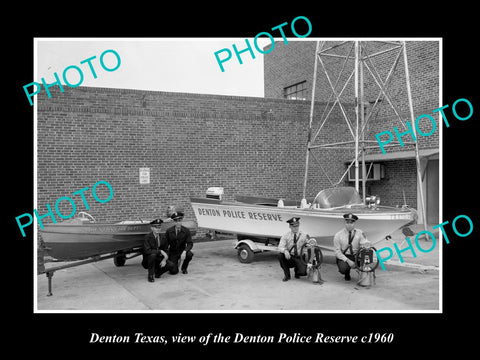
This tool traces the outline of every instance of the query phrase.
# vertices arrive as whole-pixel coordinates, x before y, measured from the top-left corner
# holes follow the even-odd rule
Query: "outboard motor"
[[[222,187],[211,187],[207,189],[206,193],[206,197],[209,198],[213,199],[222,200],[222,196],[224,192],[224,188]]]

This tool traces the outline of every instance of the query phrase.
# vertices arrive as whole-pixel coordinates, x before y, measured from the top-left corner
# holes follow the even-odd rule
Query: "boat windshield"
[[[337,187],[335,188],[331,188],[325,189],[319,192],[315,198],[313,204],[314,208],[316,204],[319,208],[329,208],[340,207],[348,205],[361,204],[362,202],[361,198],[355,188],[351,187]]]

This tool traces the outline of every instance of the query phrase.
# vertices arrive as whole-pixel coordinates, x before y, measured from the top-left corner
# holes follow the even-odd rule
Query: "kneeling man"
[[[165,236],[168,248],[169,259],[169,263],[171,267],[170,274],[174,275],[179,272],[179,264],[183,251],[185,251],[185,258],[181,267],[182,274],[187,274],[188,272],[187,268],[194,255],[192,251],[193,243],[191,234],[189,229],[181,224],[185,214],[181,212],[176,212],[171,215],[171,219],[175,222],[175,225],[171,227],[166,231]]]
[[[347,281],[351,280],[350,274],[350,270],[356,267],[355,260],[355,256],[361,247],[369,247],[370,243],[361,229],[355,229],[355,223],[358,219],[358,217],[351,213],[343,215],[345,222],[345,227],[334,235],[333,243],[334,247],[334,251],[336,258],[336,262],[340,273],[344,275]]]
[[[300,218],[294,217],[286,221],[288,222],[290,227],[290,231],[283,235],[280,240],[278,247],[280,253],[278,257],[280,265],[284,272],[284,276],[283,281],[287,281],[290,280],[290,268],[294,267],[295,278],[299,278],[301,276],[306,276],[306,264],[302,263],[300,258],[301,254],[300,254],[302,246],[306,243],[308,235],[299,230],[300,224]]]
[[[157,219],[150,222],[151,232],[145,236],[144,245],[144,250],[142,264],[143,267],[148,270],[148,282],[154,282],[154,274],[157,279],[165,272],[171,270],[171,263],[167,262],[168,258],[166,251],[167,243],[160,235],[162,221],[161,219]]]

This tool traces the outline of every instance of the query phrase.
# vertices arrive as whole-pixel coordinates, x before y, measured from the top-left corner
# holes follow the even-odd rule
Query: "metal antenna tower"
[[[368,175],[365,162],[365,150],[378,148],[378,141],[365,139],[367,125],[373,123],[378,114],[380,104],[388,103],[389,107],[400,124],[406,129],[405,121],[401,117],[401,113],[390,92],[390,86],[399,62],[403,57],[405,84],[408,101],[408,109],[413,133],[416,139],[415,121],[410,83],[406,45],[406,41],[317,41],[315,55],[315,60],[306,154],[306,161],[303,191],[303,198],[306,198],[306,192],[310,157],[315,149],[354,149],[354,158],[341,178],[335,185],[341,182],[353,165],[355,169],[355,189],[359,191],[359,181],[360,157],[362,169],[362,191],[364,204],[366,193],[366,180]],[[332,118],[333,111],[337,106],[347,127],[347,133],[352,137],[346,141],[328,142],[322,142],[318,140],[326,123]],[[323,113],[314,126],[315,92],[317,88],[317,77],[320,72],[323,76],[322,90],[329,94]],[[418,180],[423,219],[426,227],[425,203],[422,185],[419,151],[417,142],[409,142],[403,141],[403,145],[414,145],[416,158]],[[387,53],[391,62],[385,77],[385,66],[383,79],[374,61],[375,58],[385,56]],[[371,79],[368,87],[369,94],[373,94],[371,83],[378,92],[374,101],[365,102],[365,74]],[[386,146],[401,146],[400,142],[396,141]],[[347,110],[354,106],[354,115]],[[335,69],[332,73],[332,63]],[[403,111],[404,117],[407,111]]]

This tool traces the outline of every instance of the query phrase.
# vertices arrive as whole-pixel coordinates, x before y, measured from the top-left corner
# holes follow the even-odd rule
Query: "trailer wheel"
[[[242,244],[238,247],[237,252],[238,258],[241,263],[251,263],[253,260],[254,254],[250,247],[249,246],[245,244]]]
[[[118,252],[116,256],[113,259],[114,263],[117,267],[124,266],[126,262],[126,255],[122,252]]]

